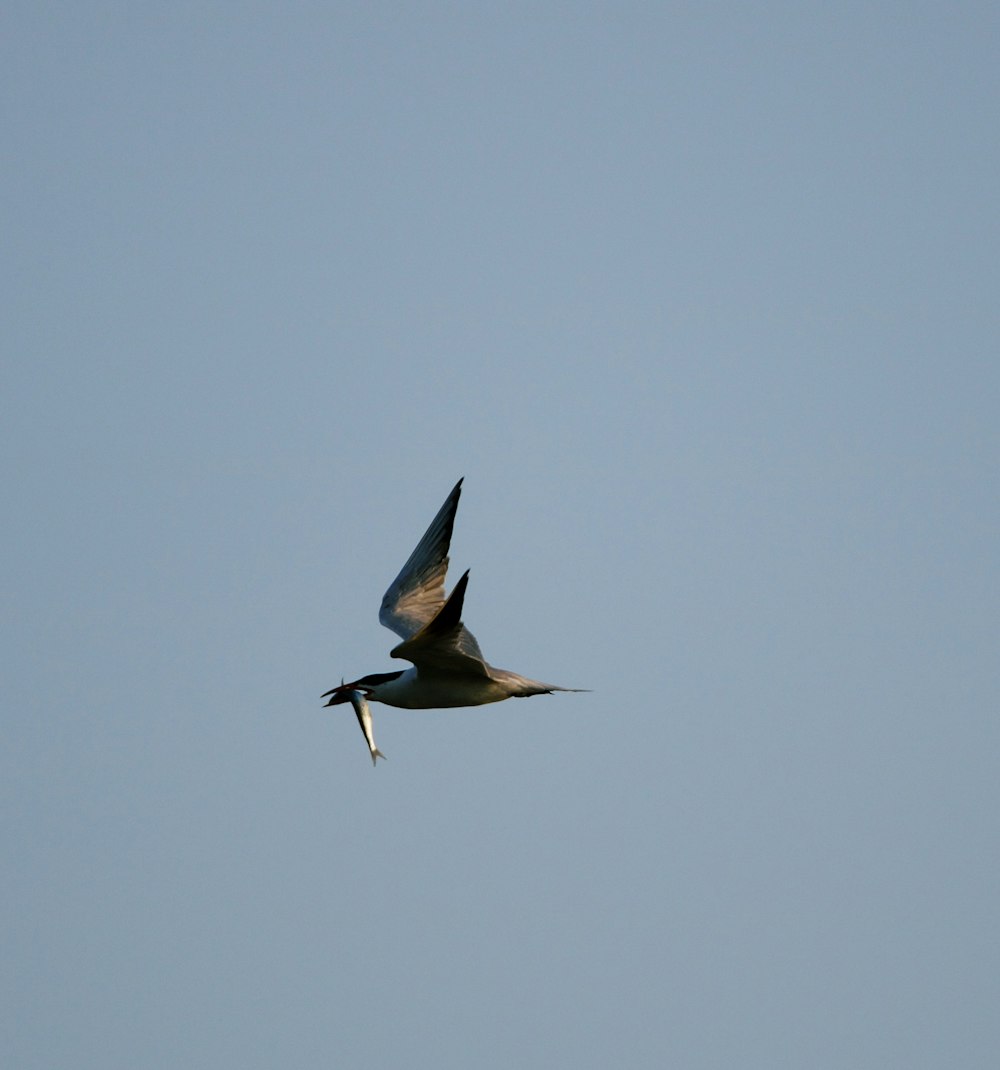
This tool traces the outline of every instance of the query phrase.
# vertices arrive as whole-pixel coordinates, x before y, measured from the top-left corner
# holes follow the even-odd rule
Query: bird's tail
[[[526,697],[557,692],[582,692],[588,689],[580,689],[563,687],[529,679],[507,670],[499,670],[491,667],[490,672],[492,676],[508,688],[510,697]]]
[[[375,766],[377,758],[381,758],[386,761],[386,757],[377,747],[372,750],[372,756],[373,766]]]

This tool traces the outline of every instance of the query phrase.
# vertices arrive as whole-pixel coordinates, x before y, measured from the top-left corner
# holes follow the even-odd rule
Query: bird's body
[[[511,698],[574,690],[536,681],[487,664],[473,635],[465,627],[461,619],[468,572],[462,576],[447,600],[443,594],[451,536],[462,483],[460,479],[383,598],[379,620],[403,639],[391,652],[392,656],[411,661],[414,668],[395,672],[371,674],[327,691],[328,705],[352,701],[374,757],[382,756],[372,742],[370,713],[364,705],[364,720],[358,698],[407,709],[443,708],[481,705]]]
[[[461,673],[420,672],[415,668],[392,674],[376,674],[380,676],[392,676],[392,679],[366,684],[366,677],[347,686],[366,688],[369,699],[389,705],[409,709],[446,708],[481,705],[500,701],[512,697],[525,697],[560,690],[572,690],[529,680],[514,673],[490,666],[490,676]]]

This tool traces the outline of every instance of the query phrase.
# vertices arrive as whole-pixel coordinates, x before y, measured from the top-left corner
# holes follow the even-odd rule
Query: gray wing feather
[[[444,582],[449,560],[448,553],[462,482],[460,478],[398,575],[384,595],[379,614],[380,622],[405,640],[414,636],[437,615],[445,604]]]

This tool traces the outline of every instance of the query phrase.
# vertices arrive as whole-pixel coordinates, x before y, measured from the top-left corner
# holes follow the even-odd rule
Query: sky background
[[[4,584],[0,1062],[15,1069],[391,1067],[980,1068],[1000,1060],[1000,589],[999,14],[995,3],[393,3],[11,3],[0,19],[3,231],[2,487]],[[465,618],[493,664],[592,693],[418,713],[373,706],[376,740],[389,759],[374,770],[350,707],[322,708],[319,695],[342,678],[398,668],[376,616],[380,598],[458,477],[466,477],[452,548],[453,578],[472,568]]]

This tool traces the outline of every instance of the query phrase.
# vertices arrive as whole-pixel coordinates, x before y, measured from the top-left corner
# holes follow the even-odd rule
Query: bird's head
[[[393,672],[369,674],[348,684],[344,683],[342,677],[342,684],[321,696],[330,700],[324,705],[329,706],[351,701],[351,693],[357,691],[363,693],[367,699],[377,698],[377,691],[381,686],[397,679],[404,674],[401,670]]]

